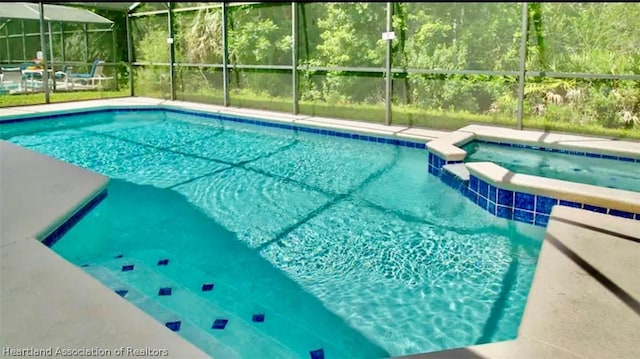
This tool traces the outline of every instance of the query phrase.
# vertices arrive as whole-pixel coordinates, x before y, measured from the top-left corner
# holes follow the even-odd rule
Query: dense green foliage
[[[384,122],[385,83],[383,70],[387,46],[380,36],[386,29],[386,3],[299,3],[297,8],[298,30],[297,46],[293,50],[291,3],[265,3],[260,5],[228,6],[227,30],[230,96],[231,104],[291,111],[292,75],[289,69],[255,69],[251,65],[292,65],[294,50],[298,60],[298,96],[301,112],[312,114],[315,108],[344,109],[330,111],[333,117],[354,118],[349,108],[370,108],[363,120]],[[522,3],[394,3],[392,20],[396,38],[392,43],[392,65],[394,69],[392,96],[394,123],[449,128],[471,122],[485,122],[514,125],[516,120],[518,73],[520,65]],[[525,77],[524,126],[574,131],[601,128],[603,133],[611,134],[608,129],[618,129],[624,133],[640,131],[640,80],[578,79],[569,74],[640,75],[640,3],[529,3],[526,70],[534,72]],[[174,22],[176,58],[176,92],[179,99],[197,98],[210,103],[222,103],[222,18],[220,8],[175,12]],[[153,15],[133,18],[134,60],[157,65],[138,67],[135,73],[137,95],[169,96],[169,47],[167,43],[167,15]],[[329,71],[333,67],[371,67],[370,72]],[[497,74],[441,74],[457,70],[497,71]],[[124,40],[118,42],[118,53],[125,51]],[[176,3],[177,8],[195,5],[188,3]],[[443,73],[425,73],[420,70],[438,70]]]
[[[478,114],[473,122],[514,123],[517,106],[517,73],[519,66],[521,35],[521,4],[515,3],[394,3],[393,28],[397,35],[392,44],[392,65],[406,71],[394,74],[393,89],[394,114],[413,109],[415,116],[396,116],[394,123],[422,124],[428,123],[447,128],[451,126],[420,117],[421,109],[459,114],[459,118],[470,118],[466,114]],[[386,46],[380,35],[386,27],[386,3],[305,3],[298,6],[298,35],[296,52],[300,68],[298,91],[301,102],[343,107],[350,104],[366,104],[382,108],[385,96],[383,74],[378,72],[363,73],[307,70],[306,66],[383,68]],[[527,71],[640,75],[640,31],[636,23],[640,15],[640,5],[633,3],[531,3],[528,10],[529,20]],[[582,126],[636,129],[640,128],[640,86],[637,81],[540,77],[528,76],[525,89],[525,125],[552,127],[551,123],[562,122],[577,130]],[[264,6],[236,6],[229,9],[228,36],[230,65],[291,65],[291,7],[288,3]],[[188,64],[222,63],[222,21],[219,8],[176,14],[177,59]],[[274,110],[291,97],[291,76],[288,70],[259,71],[250,69],[234,69],[230,75],[231,98],[252,95],[272,99]],[[219,68],[178,68],[178,96],[209,95],[210,102],[219,103],[219,97],[213,94],[221,88],[222,78]],[[165,24],[159,24],[152,32],[148,24],[139,43],[139,61],[166,62],[168,52],[161,40],[166,34]],[[485,70],[502,71],[503,75],[449,75],[416,73],[416,69],[439,70]],[[144,78],[155,84],[166,81],[167,71],[154,67],[155,80]],[[371,112],[370,121],[383,122],[383,112]],[[158,19],[139,19],[140,24]]]

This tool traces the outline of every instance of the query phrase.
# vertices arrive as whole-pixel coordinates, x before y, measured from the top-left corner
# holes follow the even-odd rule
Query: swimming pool
[[[618,189],[640,192],[640,171],[637,163],[631,159],[626,161],[595,157],[584,155],[577,155],[547,150],[539,150],[520,147],[505,146],[494,143],[489,143],[481,141],[473,141],[461,147],[468,153],[464,162],[479,162],[486,161],[493,162],[514,172],[552,178],[593,185]]]
[[[423,149],[262,126],[194,116],[180,111],[105,111],[1,126],[3,139],[113,177],[108,197],[51,248],[214,357],[307,357],[312,356],[368,358],[416,353],[515,338],[539,250],[544,229],[493,217],[426,172],[428,153]]]

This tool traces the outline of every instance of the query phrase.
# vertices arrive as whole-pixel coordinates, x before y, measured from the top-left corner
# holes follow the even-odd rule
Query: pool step
[[[246,320],[250,320],[254,314],[265,314],[265,321],[261,323],[256,323],[256,327],[268,335],[277,339],[300,355],[305,357],[309,355],[309,351],[322,348],[328,357],[355,357],[362,356],[367,357],[374,356],[380,353],[378,348],[373,349],[371,343],[355,340],[349,332],[356,330],[341,323],[336,323],[336,319],[326,315],[311,314],[306,312],[308,306],[303,306],[296,312],[296,317],[280,314],[288,304],[277,303],[258,303],[250,299],[254,292],[237,288],[231,283],[226,283],[219,277],[206,273],[202,270],[192,265],[185,266],[180,260],[172,260],[167,266],[157,266],[157,271],[191,289],[199,295]],[[173,256],[162,250],[146,250],[142,252],[133,251],[127,255],[137,258],[154,267],[160,258],[169,258]],[[203,283],[215,283],[213,293],[202,292],[201,287]],[[311,323],[316,331],[298,324],[302,322]]]
[[[464,163],[457,163],[455,164],[448,164],[443,166],[439,174],[440,179],[443,183],[452,188],[465,194],[470,180],[470,174]]]
[[[154,318],[164,324],[171,322],[180,321],[180,328],[177,333],[181,336],[206,352],[218,358],[242,358],[242,356],[236,351],[222,342],[206,331],[197,326],[189,320],[181,317],[159,304],[149,297],[140,292],[135,288],[119,279],[112,271],[104,267],[92,266],[83,269],[106,286],[116,291],[126,291],[121,294],[126,300],[135,305]]]
[[[295,358],[299,357],[275,339],[263,334],[256,328],[241,318],[196,295],[188,289],[164,276],[160,275],[140,262],[129,258],[125,263],[134,265],[134,269],[130,271],[113,271],[107,267],[120,281],[136,289],[150,300],[167,311],[174,313],[178,320],[191,322],[198,330],[206,332],[233,349],[243,358],[271,357],[276,358]],[[228,320],[224,329],[213,329],[212,325],[216,319],[224,319]],[[171,295],[159,295],[160,288],[171,288]]]
[[[465,164],[463,163],[457,163],[453,164],[447,164],[442,167],[442,169],[452,175],[458,179],[462,181],[467,182],[470,180],[470,174]]]
[[[325,340],[268,307],[253,302],[233,288],[193,267],[186,268],[177,261],[171,261],[166,265],[157,266],[157,260],[163,258],[170,258],[166,252],[158,250],[140,252],[129,252],[125,258],[116,258],[103,261],[101,265],[107,267],[128,283],[137,287],[147,295],[160,299],[163,304],[178,302],[183,306],[179,308],[168,306],[169,309],[182,313],[200,327],[210,328],[213,321],[212,313],[224,313],[229,323],[241,321],[255,330],[295,352],[295,357],[308,357],[310,351],[322,348],[328,357],[354,357],[359,347],[362,353],[362,346],[352,345],[353,349],[349,352],[339,349],[329,340]],[[173,300],[167,301],[157,296],[160,287],[171,287]],[[252,323],[253,314],[265,314],[264,322]],[[202,291],[202,283],[214,283],[214,289],[206,292]],[[121,272],[122,265],[133,264],[135,268],[129,272]],[[249,340],[240,342],[240,348],[251,345],[257,341]],[[230,338],[224,340],[235,348],[238,340]],[[204,312],[207,319],[200,320]],[[206,306],[213,306],[214,310]],[[318,317],[318,321],[325,320]]]

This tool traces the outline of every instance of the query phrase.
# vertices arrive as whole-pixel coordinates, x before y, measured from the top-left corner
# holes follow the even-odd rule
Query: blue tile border
[[[514,209],[514,213],[513,218],[514,220],[531,224],[535,223],[534,222],[534,212],[518,209]]]
[[[546,227],[546,224],[547,226],[549,220],[549,216],[548,215],[540,214],[536,214],[535,217],[535,222],[534,224],[538,226]]]
[[[553,152],[571,155],[587,157],[594,158],[599,158],[611,160],[615,160],[627,162],[635,162],[640,163],[640,157],[636,158],[627,157],[610,155],[592,152],[552,148],[540,146],[518,144],[514,143],[490,141],[486,140],[475,139],[467,144],[467,145],[474,142],[502,146],[518,148],[541,151]]]
[[[458,186],[463,185],[462,180],[458,178],[454,175],[448,172],[444,171],[442,171],[440,177],[443,182],[453,188],[458,188]]]
[[[154,107],[144,108],[131,107],[127,108],[98,108],[75,111],[60,112],[30,116],[22,116],[18,118],[11,118],[4,120],[0,119],[0,125],[21,122],[51,119],[62,117],[109,112],[117,113],[122,112],[154,112],[163,111],[190,115],[198,117],[263,126],[310,133],[315,134],[385,144],[412,148],[425,149],[426,140],[423,142],[417,142],[403,139],[383,137],[358,133],[354,133],[326,128],[307,127],[288,123],[271,122],[267,120],[216,113],[212,113],[176,108],[159,105]]]
[[[42,240],[42,243],[48,247],[51,247],[93,209],[107,197],[107,189],[105,189],[97,195],[81,208],[74,213],[71,217],[64,222]]]
[[[429,155],[428,164],[428,172],[437,176],[440,176],[443,166],[448,164],[452,164],[463,163],[463,161],[448,161],[442,158],[436,154],[428,150]]]
[[[542,196],[537,196],[536,203],[535,211],[539,213],[550,214],[553,206],[559,203],[558,199]]]
[[[515,191],[514,194],[514,206],[513,204],[514,209],[518,209],[530,211],[534,211],[535,207],[536,200],[536,196],[528,193],[520,192]]]
[[[634,218],[634,214],[630,212],[622,211],[614,209],[610,209],[609,212],[610,215],[617,216],[625,218],[632,219]],[[637,213],[636,218],[640,218],[640,214],[638,214]]]
[[[471,174],[467,182],[448,171],[441,169],[448,162],[434,154],[429,152],[429,173],[439,177],[444,184],[457,190],[478,206],[493,215],[498,217],[527,223],[543,227],[547,226],[552,208],[556,205],[567,206],[630,219],[640,220],[640,213],[634,213],[582,203],[568,201],[542,195],[504,189]]]

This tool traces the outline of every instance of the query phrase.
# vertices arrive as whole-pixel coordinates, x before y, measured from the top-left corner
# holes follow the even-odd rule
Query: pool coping
[[[640,141],[622,140],[573,134],[567,134],[541,131],[537,130],[518,130],[510,128],[475,124],[468,125],[439,138],[437,142],[433,142],[432,150],[439,153],[448,160],[461,159],[454,156],[462,154],[459,152],[449,153],[446,147],[440,150],[440,146],[451,145],[458,148],[475,139],[491,142],[507,142],[527,146],[561,149],[567,149],[584,152],[595,152],[615,156],[626,156],[640,159]]]
[[[250,110],[184,102],[132,97],[132,98],[102,100],[19,107],[4,109],[0,121],[18,116],[32,116],[43,112],[75,110],[80,111],[101,106],[106,108],[134,106],[177,106],[188,110],[205,111],[236,116],[247,116],[253,118],[265,118],[269,120],[296,123],[306,126],[316,126],[320,128],[334,128],[368,134],[404,138],[421,141],[432,143],[448,136],[449,132],[411,128],[399,126],[389,127],[382,125],[335,119],[317,118],[299,115],[295,116],[266,111]],[[568,351],[560,345],[545,343],[522,332],[526,317],[528,322],[542,324],[551,324],[559,326],[561,321],[553,315],[546,316],[544,322],[539,318],[530,305],[535,298],[546,298],[550,295],[559,295],[564,292],[565,288],[551,286],[551,294],[541,291],[550,287],[546,282],[548,278],[539,279],[549,274],[542,274],[542,269],[537,269],[531,291],[529,295],[520,333],[516,340],[469,347],[465,349],[459,349],[434,353],[418,354],[418,358],[445,357],[460,357],[469,358],[471,353],[484,353],[485,357],[513,357],[516,352],[521,357],[524,353],[541,354],[547,353],[545,357],[573,357],[581,351]],[[640,233],[640,222],[618,218],[609,218],[603,219],[600,214],[581,210],[558,206],[554,206],[547,230],[547,234],[559,231],[558,238],[564,238],[565,234],[579,237],[584,236],[593,236],[607,238],[607,229],[603,232],[596,229],[612,228],[612,224],[623,224],[622,228],[631,228],[631,233]],[[40,249],[24,248],[24,254],[27,258],[20,262],[12,264],[13,268],[8,270],[5,267],[8,260],[2,260],[2,275],[7,277],[18,276],[25,271],[20,267],[35,253],[45,257],[47,261],[52,262],[46,271],[38,273],[42,276],[36,280],[43,281],[48,276],[52,276],[64,267],[64,272],[69,272],[76,282],[73,290],[85,293],[96,291],[111,292],[79,268],[72,265],[47,248],[37,243],[37,239],[33,238],[15,243],[30,243],[23,246],[34,246]],[[105,296],[94,298],[96,306],[103,301],[102,297],[109,298],[114,297],[120,304],[108,314],[116,315],[126,312],[127,321],[134,317],[136,323],[151,318],[153,323],[143,329],[138,328],[138,334],[147,338],[155,338],[156,333],[167,333],[172,335],[158,334],[164,339],[156,341],[166,346],[175,344],[177,350],[195,350],[190,357],[202,355],[197,348],[177,335],[169,331],[141,310],[116,296]],[[98,340],[105,340],[102,329],[93,328],[66,340],[81,346],[90,346]],[[26,328],[22,330],[22,346],[34,346],[26,340],[37,340],[37,336],[28,337],[23,334],[37,326],[40,330],[55,328],[57,324],[43,322],[50,318],[46,315],[41,315]],[[49,292],[41,295],[47,299],[34,304],[34,309],[47,314],[46,310],[57,301],[69,299],[63,294],[65,288],[60,288],[59,297]],[[545,238],[538,268],[553,269],[559,259],[542,260],[543,254],[546,259],[550,250],[550,246]],[[620,350],[616,343],[607,342],[601,345],[602,350],[608,350],[607,354]],[[608,338],[597,324],[584,329],[592,330],[594,335]],[[573,333],[569,331],[554,332],[557,340],[572,337]],[[34,285],[31,281],[31,285],[20,288],[26,298],[34,297],[30,288]],[[59,317],[74,316],[71,308],[67,307]],[[579,231],[589,226],[596,226],[595,234]],[[574,294],[579,295],[583,289],[579,286],[571,286],[576,290]],[[2,303],[6,303],[5,285],[3,284]],[[470,135],[463,133],[454,135],[464,139]],[[9,252],[4,247],[0,247],[3,257]],[[131,325],[122,321],[119,328],[125,328]],[[90,201],[86,199],[78,203],[78,207]],[[573,221],[574,225],[561,226],[568,221]],[[633,316],[626,316],[623,320],[633,320]],[[112,331],[110,339],[118,337]],[[607,246],[601,250],[606,252],[611,249]],[[483,126],[491,130],[497,128],[489,126]],[[67,344],[58,340],[57,345]],[[59,276],[54,282],[61,282]],[[571,269],[571,273],[575,273],[576,269]],[[591,276],[586,279],[593,281]],[[469,127],[473,130],[479,130],[473,127]],[[637,251],[637,244],[633,249]],[[5,175],[3,170],[0,175]],[[619,231],[619,227],[613,229]],[[461,357],[459,353],[466,355]],[[2,326],[7,323],[3,321]],[[471,357],[478,357],[474,354]]]

